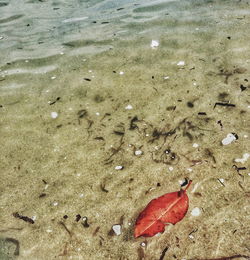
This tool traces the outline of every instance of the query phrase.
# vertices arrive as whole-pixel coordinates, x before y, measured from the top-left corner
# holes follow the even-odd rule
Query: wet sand
[[[20,59],[1,66],[0,91],[0,143],[1,172],[0,259],[149,259],[219,259],[223,257],[234,257],[225,259],[246,259],[250,258],[249,213],[249,160],[245,154],[249,154],[249,82],[250,78],[249,35],[249,3],[245,1],[202,1],[199,5],[192,2],[181,4],[178,1],[133,8],[134,20],[126,23],[118,30],[128,30],[127,34],[114,36],[109,40],[102,42],[71,41],[61,54],[42,58]],[[188,192],[190,204],[186,217],[174,226],[169,225],[163,234],[150,238],[133,238],[134,221],[150,200],[166,193],[178,190],[185,178],[192,179],[193,183]],[[222,142],[231,132],[235,138],[228,144],[223,146]],[[121,235],[115,235],[113,225],[121,225]],[[201,213],[194,217],[191,211],[198,207]],[[152,39],[159,43],[159,47],[151,48]],[[157,13],[165,11],[163,15],[153,19]],[[110,30],[110,24],[103,24],[105,30]],[[135,22],[136,17],[144,22]],[[173,12],[179,5],[179,12]]]

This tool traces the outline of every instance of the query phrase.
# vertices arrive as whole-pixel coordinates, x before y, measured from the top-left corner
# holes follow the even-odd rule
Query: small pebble
[[[169,76],[164,76],[163,78],[166,80],[167,79],[169,79]]]
[[[122,71],[120,71],[119,74],[122,75],[125,73]]]
[[[177,66],[184,66],[185,64],[185,62],[183,61],[179,61],[177,64]]]
[[[231,133],[229,133],[226,138],[223,139],[222,142],[223,145],[227,145],[231,143],[236,140],[236,137]]]
[[[189,236],[190,239],[194,239],[194,236],[193,235],[189,235]]]
[[[159,46],[159,42],[156,40],[152,40],[151,42],[151,46],[150,44],[151,48],[153,48],[154,49],[158,47]]]
[[[96,112],[96,115],[99,116],[101,114],[98,112]]]
[[[116,235],[120,235],[121,233],[121,225],[114,225],[112,228]]]
[[[127,110],[129,110],[133,109],[132,105],[128,105],[124,108]]]
[[[0,40],[4,39],[4,37],[2,36],[0,36]]]
[[[49,233],[53,232],[52,231],[52,229],[47,229],[46,231]]]
[[[51,78],[52,80],[56,79],[56,76],[52,76]]]
[[[53,202],[53,206],[57,206],[58,204],[58,202]]]
[[[193,85],[196,86],[197,84],[198,83],[194,82]]]
[[[84,197],[84,194],[80,194],[79,197],[82,198]]]
[[[200,146],[196,143],[194,143],[193,146],[195,148],[196,148]]]
[[[194,216],[199,216],[200,214],[201,213],[199,208],[197,207],[196,207],[191,211],[191,215]]]
[[[140,156],[138,155],[142,155],[142,151],[141,150],[137,150],[136,152],[135,150],[135,155]]]
[[[174,168],[170,166],[169,169],[169,171],[173,171]]]
[[[58,113],[56,112],[51,112],[51,116],[54,120],[55,119],[58,117]]]
[[[192,172],[194,170],[191,168],[187,168],[187,171]]]
[[[116,165],[115,170],[122,170],[123,168],[123,166],[117,166]]]

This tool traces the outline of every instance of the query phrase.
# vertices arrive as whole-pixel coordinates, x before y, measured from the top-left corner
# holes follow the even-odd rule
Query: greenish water
[[[250,256],[249,217],[249,105],[250,56],[249,1],[128,1],[0,1],[0,148],[0,259],[147,259],[216,259],[224,256],[230,259],[246,259]],[[134,222],[139,213],[150,200],[168,192],[177,191],[185,178],[193,179],[193,183],[188,192],[190,203],[189,210],[185,218],[174,226],[168,226],[163,234],[150,238],[133,239]],[[228,145],[221,144],[230,132],[237,137]],[[117,235],[111,230],[114,225],[121,225],[121,234]],[[198,216],[193,216],[192,211],[198,207],[202,213]],[[157,42],[159,46],[151,47],[152,41]],[[16,212],[27,219],[18,219]],[[86,217],[77,221],[77,216]]]

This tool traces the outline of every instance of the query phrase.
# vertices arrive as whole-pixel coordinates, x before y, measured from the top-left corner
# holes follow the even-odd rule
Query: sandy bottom
[[[227,12],[219,4],[206,14],[205,21],[173,23],[170,30],[163,31],[164,23],[168,24],[167,16],[157,22],[163,27],[157,32],[114,41],[112,48],[100,54],[64,58],[58,70],[44,74],[13,74],[1,79],[0,112],[1,204],[0,223],[0,259],[81,259],[85,260],[106,259],[118,260],[159,259],[197,260],[202,259],[250,259],[250,203],[249,136],[249,90],[250,84],[249,15],[243,12],[249,7],[248,2],[232,3]],[[190,201],[188,213],[180,223],[167,226],[164,233],[151,238],[133,238],[134,223],[139,213],[150,200],[166,193],[179,190],[186,177],[194,181],[187,193]],[[23,60],[12,64],[11,70],[21,66],[36,66]],[[232,132],[234,137],[231,143],[223,146],[222,142]],[[113,225],[120,225],[122,233],[117,235],[113,229]],[[157,40],[160,45],[153,50],[150,46],[152,40]],[[201,211],[197,216],[193,216],[195,207]],[[45,65],[52,61],[42,60],[38,61]]]

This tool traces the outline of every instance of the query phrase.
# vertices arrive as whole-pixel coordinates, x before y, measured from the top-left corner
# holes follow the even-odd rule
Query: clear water
[[[181,0],[167,1],[42,1],[0,1],[0,222],[0,259],[149,259],[216,259],[222,257],[245,259],[249,256],[249,158],[249,130],[250,10],[248,1],[214,1],[210,0],[196,1]],[[180,190],[180,184],[185,178],[192,179],[193,183],[188,194],[190,202],[189,211],[183,220],[174,226],[168,226],[163,234],[156,237],[133,239],[133,231],[136,217],[149,201],[165,193]],[[235,133],[238,139],[227,145],[222,145],[222,140],[230,133]],[[121,235],[115,235],[111,228],[117,224],[121,225]],[[16,213],[34,219],[34,224],[18,218]],[[192,216],[192,209],[200,208],[200,216]],[[160,46],[151,47],[152,40],[158,42]],[[88,218],[76,221],[78,214]]]

